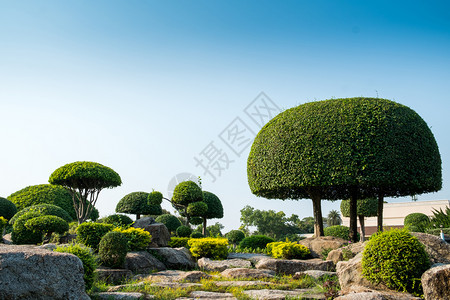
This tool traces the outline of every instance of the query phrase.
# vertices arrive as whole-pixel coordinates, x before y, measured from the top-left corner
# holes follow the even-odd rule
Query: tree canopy
[[[152,214],[156,210],[151,206],[161,206],[158,204],[150,205],[149,200],[149,193],[145,192],[137,191],[139,192],[133,192],[126,195],[120,200],[116,206],[115,212],[121,212],[119,213],[136,214],[136,220],[139,219],[141,214]]]
[[[223,208],[222,204],[220,200],[216,195],[212,193],[207,191],[203,191],[203,202],[207,205],[207,209],[205,213],[199,216],[201,216],[203,220],[202,232],[204,236],[206,236],[207,226],[207,219],[222,218],[223,218]]]
[[[180,183],[174,188],[173,195],[171,201],[172,205],[182,216],[186,217],[187,226],[190,222],[191,217],[199,217],[204,214],[207,210],[207,205],[203,201],[203,193],[201,189],[195,182],[191,181],[185,181]]]

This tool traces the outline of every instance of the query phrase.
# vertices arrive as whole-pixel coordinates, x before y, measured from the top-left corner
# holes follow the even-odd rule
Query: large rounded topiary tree
[[[315,221],[315,235],[323,235],[323,230],[320,199],[350,199],[350,232],[352,241],[356,241],[356,199],[374,196],[379,198],[379,227],[382,223],[382,205],[384,196],[402,196],[437,191],[442,187],[441,160],[437,144],[430,129],[420,116],[408,107],[388,100],[375,98],[350,98],[346,99],[336,99],[307,103],[284,111],[267,123],[256,136],[249,155],[247,168],[249,185],[252,193],[268,198],[289,199],[312,198]]]
[[[203,202],[203,193],[201,189],[195,182],[191,181],[183,181],[178,184],[174,189],[173,194],[171,201],[173,207],[179,211],[182,216],[186,217],[186,225],[189,225],[191,217],[198,217],[202,214],[208,209],[202,204],[193,204],[199,202]]]
[[[105,188],[112,188],[121,185],[122,182],[120,177],[115,171],[110,168],[95,162],[75,162],[67,164],[59,168],[52,173],[49,179],[49,183],[63,186],[71,192],[73,203],[78,221],[80,224],[87,219],[97,202],[100,191]]]
[[[202,235],[207,236],[206,232],[207,228],[207,219],[222,218],[223,218],[223,208],[222,204],[220,200],[216,195],[212,193],[207,191],[203,191],[203,202],[207,204],[207,209],[205,213],[201,215],[201,216],[203,220]]]
[[[136,214],[136,220],[140,219],[140,214],[150,214],[152,210],[148,202],[148,193],[144,192],[133,192],[124,196],[118,203],[115,210],[117,212],[131,214]]]
[[[361,233],[360,231],[361,241],[364,242],[365,240],[365,228],[364,217],[372,217],[377,215],[378,211],[378,199],[374,198],[367,198],[358,200],[357,201],[357,214],[360,224]],[[340,208],[343,216],[346,217],[350,217],[350,200],[342,200]]]

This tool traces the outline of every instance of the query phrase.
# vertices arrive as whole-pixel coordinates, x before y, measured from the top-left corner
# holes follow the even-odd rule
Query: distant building
[[[439,200],[435,201],[416,201],[412,202],[390,203],[385,203],[383,209],[383,227],[390,228],[404,228],[404,218],[411,213],[423,213],[430,217],[433,216],[433,211],[442,209],[444,212],[450,205],[450,200]],[[377,231],[377,217],[367,217],[365,220],[365,228],[366,236],[369,236]],[[342,216],[343,226],[349,226],[349,218],[343,217]],[[360,232],[359,221],[358,222],[358,232]]]

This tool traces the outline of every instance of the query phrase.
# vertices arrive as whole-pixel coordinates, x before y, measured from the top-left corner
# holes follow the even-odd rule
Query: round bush
[[[84,272],[84,276],[83,276],[85,284],[85,289],[87,290],[91,289],[95,279],[95,271],[97,267],[97,259],[91,250],[85,246],[80,244],[70,244],[68,245],[60,246],[55,249],[56,252],[70,253],[78,257],[82,261]]]
[[[193,256],[197,258],[202,257],[206,257],[216,259],[226,259],[228,252],[228,240],[225,238],[203,238],[199,239],[191,239],[187,242],[190,247],[190,251]]]
[[[8,221],[2,216],[0,216],[0,240],[3,235],[3,231],[6,226],[8,223]]]
[[[196,216],[201,216],[205,214],[208,210],[208,206],[205,202],[199,201],[201,202],[194,202],[189,204],[187,208],[187,213],[191,216],[195,217]]]
[[[11,238],[14,244],[35,244],[43,242],[43,236],[42,232],[30,230],[25,227],[25,223],[30,219],[42,216],[42,214],[36,211],[31,211],[22,215],[14,222],[13,226],[13,230],[11,234]]]
[[[101,239],[104,235],[112,230],[114,226],[110,224],[97,223],[91,222],[84,222],[77,227],[77,241],[91,248],[95,251],[98,251],[99,244]]]
[[[285,242],[279,241],[281,242],[276,242],[267,244],[268,254],[275,258],[290,259],[301,259],[305,258],[310,255],[310,250],[306,246],[292,242]]]
[[[157,215],[161,215],[163,211],[162,212],[162,208],[161,205],[150,205],[148,211],[147,215],[155,216]]]
[[[103,236],[99,244],[99,256],[104,266],[115,268],[120,268],[123,266],[127,252],[127,239],[124,233],[113,231],[109,232]]]
[[[133,192],[124,196],[118,203],[115,210],[117,212],[140,215],[143,214],[150,214],[150,206],[148,203],[148,193],[144,192]]]
[[[151,205],[155,205],[160,206],[162,202],[163,198],[163,194],[157,191],[154,191],[148,194],[148,203]]]
[[[245,234],[240,230],[231,230],[231,231],[225,234],[225,236],[229,241],[231,243],[235,245],[239,243],[245,238]]]
[[[181,226],[182,225],[180,221],[176,216],[169,214],[165,214],[158,216],[155,220],[156,222],[164,224],[170,232],[175,232],[177,228]]]
[[[187,226],[182,225],[177,228],[176,231],[177,236],[182,237],[189,237],[192,232],[192,229]]]
[[[201,189],[195,182],[191,181],[185,181],[178,184],[174,189],[173,193],[172,202],[177,205],[187,206],[191,203],[201,201],[203,200],[203,194]]]
[[[115,231],[123,233],[127,239],[127,250],[130,251],[137,251],[144,250],[148,247],[152,240],[152,238],[151,234],[147,231],[141,228],[135,228],[131,227],[126,229],[116,228],[112,231]]]
[[[324,236],[329,236],[338,237],[347,240],[349,240],[349,227],[348,227],[341,225],[334,225],[336,226],[332,226],[324,228]],[[357,238],[359,241],[360,237],[360,235],[358,232],[357,234]]]
[[[133,220],[129,217],[125,215],[121,214],[113,214],[106,217],[102,218],[97,221],[100,223],[111,224],[115,226],[121,227],[125,227],[132,224],[133,222]]]
[[[404,220],[404,224],[407,229],[414,232],[425,232],[427,228],[428,228],[430,224],[430,220],[428,216],[422,213],[412,213],[408,215],[407,215]]]
[[[58,206],[50,204],[37,204],[39,205],[35,205],[27,207],[21,210],[17,213],[11,218],[10,223],[11,224],[13,225],[18,218],[25,214],[29,212],[36,212],[40,214],[41,215],[52,215],[57,216],[63,219],[68,222],[70,222],[73,220],[71,217],[65,210]]]
[[[30,219],[25,222],[25,227],[30,230],[35,231],[39,231],[45,234],[55,232],[61,234],[69,230],[69,224],[63,219],[59,217],[52,215],[44,215],[46,216],[41,216]]]
[[[17,210],[16,205],[12,202],[4,198],[0,197],[0,216],[5,218],[6,220],[10,220],[17,212]]]
[[[239,247],[242,248],[249,248],[254,250],[258,248],[262,249],[266,248],[266,244],[274,242],[276,241],[274,239],[264,235],[254,235],[245,238],[240,242]]]
[[[204,237],[202,233],[197,231],[195,231],[190,234],[190,238],[202,238]]]
[[[422,294],[421,279],[421,274],[429,268],[430,262],[424,246],[413,236],[405,229],[394,229],[372,235],[364,250],[362,260],[362,275],[371,282],[376,284],[381,283],[392,289],[409,292],[418,295]]]

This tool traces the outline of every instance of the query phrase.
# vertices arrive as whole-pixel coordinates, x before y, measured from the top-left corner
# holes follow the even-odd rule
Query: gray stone
[[[11,234],[6,234],[1,238],[3,239],[3,243],[7,245],[12,245],[13,243],[11,238]]]
[[[301,297],[301,299],[326,299],[323,294],[314,293],[312,290],[308,289],[283,290],[277,290],[264,289],[260,290],[249,290],[242,292],[253,299],[275,300],[282,299],[286,299],[286,297]]]
[[[249,260],[251,263],[256,264],[259,260],[263,259],[270,258],[270,256],[264,254],[252,253],[229,253],[227,258],[230,259],[238,259]]]
[[[362,267],[361,263],[362,257],[362,253],[359,253],[352,259],[348,261],[341,261],[337,263],[336,268],[337,273],[341,289],[345,291],[346,289],[350,288],[354,285],[373,288],[375,287],[372,284],[362,276]]]
[[[125,260],[124,268],[129,270],[136,274],[149,273],[153,271],[158,270],[156,271],[166,270],[165,265],[150,254],[146,251],[140,251],[138,252],[131,252],[127,253]]]
[[[130,270],[126,269],[114,269],[103,267],[99,268],[97,268],[95,272],[100,280],[107,282],[105,283],[114,284],[118,284],[122,282],[131,278],[133,274]]]
[[[324,277],[338,276],[336,272],[323,271],[317,270],[307,270],[302,272],[297,272],[293,275],[293,279],[299,279],[305,275],[310,276],[316,279],[320,279]]]
[[[83,265],[79,258],[71,254],[67,253],[54,252],[34,247],[15,245],[6,245],[0,244],[0,299],[84,299],[90,299],[85,292]]]
[[[239,287],[258,286],[270,286],[274,284],[272,283],[258,280],[256,281],[216,281],[213,283],[217,286],[225,287],[234,286]]]
[[[57,245],[52,243],[48,243],[50,244],[46,244],[39,246],[36,247],[38,248],[52,251],[55,250],[57,247]]]
[[[327,257],[327,260],[330,260],[334,262],[334,264],[337,264],[337,262],[351,259],[359,253],[362,252],[367,242],[362,243],[358,242],[359,243],[354,243],[347,246],[330,251]]]
[[[211,276],[203,272],[199,271],[189,271],[171,270],[162,271],[144,276],[142,275],[135,276],[134,279],[155,282],[171,283],[174,282],[199,282],[203,278],[210,278]]]
[[[399,292],[387,290],[388,291],[381,291],[372,289],[365,287],[355,285],[345,291],[341,291],[341,296],[334,299],[339,300],[420,300],[420,297],[416,297],[410,294],[406,293]]]
[[[421,243],[425,245],[425,249],[429,256],[432,264],[439,263],[450,264],[450,244],[443,241],[443,240],[436,236],[424,233],[413,232],[412,235],[416,236]]]
[[[422,274],[421,280],[424,292],[424,296],[426,300],[446,300],[450,299],[450,264],[436,264]]]
[[[230,293],[219,293],[215,292],[199,291],[193,291],[189,296],[195,299],[237,299]]]
[[[165,247],[163,248],[153,248],[149,249],[150,254],[151,254],[158,259],[165,265],[167,269],[183,270],[192,269],[196,267],[197,265],[188,249],[184,248],[171,248]]]
[[[95,293],[96,298],[95,299],[103,300],[108,300],[112,299],[116,300],[131,300],[148,299],[152,299],[156,298],[152,295],[146,295],[141,293],[133,292],[104,292],[96,294]]]
[[[167,228],[164,224],[160,223],[153,223],[155,224],[151,224],[144,227],[144,230],[148,231],[152,236],[152,242],[150,243],[155,244],[159,247],[167,247],[171,237],[169,232]]]
[[[311,252],[311,256],[317,258],[321,258],[323,250],[328,249],[337,249],[348,245],[348,241],[341,238],[329,236],[320,236],[322,237],[311,238],[307,238],[299,241],[298,243],[303,245],[307,247]]]
[[[229,278],[269,278],[274,277],[275,273],[274,271],[270,270],[262,270],[243,268],[230,268],[232,269],[227,269],[222,272],[221,273],[222,276]]]
[[[132,227],[136,228],[140,228],[144,229],[147,226],[156,223],[155,219],[152,217],[146,217],[136,220],[132,225]]]
[[[272,270],[278,274],[283,274],[292,275],[296,273],[308,270],[312,270],[333,271],[335,267],[332,261],[324,261],[320,259],[298,260],[291,260],[275,259],[267,258],[259,261],[256,265],[256,269],[267,269]]]
[[[214,271],[221,272],[229,268],[251,268],[252,266],[250,261],[241,259],[237,259],[217,260],[212,260],[208,258],[202,258],[197,261],[199,268],[200,268],[207,271]]]
[[[176,280],[180,282],[188,282],[195,283],[200,282],[201,279],[206,279],[211,278],[211,276],[203,272],[199,271],[192,271],[188,272],[185,272],[177,277]]]

